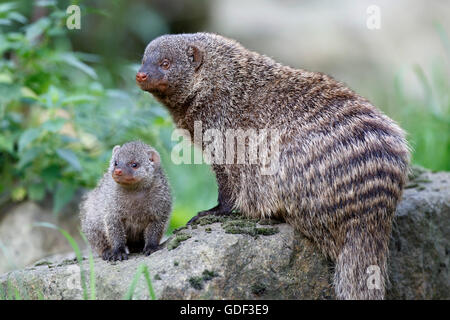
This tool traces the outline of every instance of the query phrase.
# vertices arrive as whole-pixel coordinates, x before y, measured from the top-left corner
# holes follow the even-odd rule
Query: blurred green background
[[[343,1],[339,7],[328,1],[319,2],[263,1],[212,1],[202,0],[180,1],[0,1],[0,208],[29,199],[35,201],[51,201],[54,214],[58,213],[82,190],[93,188],[107,167],[113,145],[140,138],[159,150],[174,193],[175,202],[170,231],[183,224],[198,211],[215,205],[218,191],[210,167],[202,165],[173,165],[170,160],[170,151],[175,142],[170,139],[174,126],[167,112],[150,95],[139,90],[134,79],[146,44],[159,35],[167,33],[213,31],[235,38],[251,49],[255,49],[291,66],[329,73],[369,99],[399,123],[408,133],[408,139],[414,151],[413,162],[434,170],[450,170],[450,39],[443,10],[406,12],[398,7],[379,0],[382,11],[382,26],[380,30],[369,30],[365,24],[367,3]],[[81,30],[67,30],[66,25],[66,9],[72,3],[81,7]],[[412,13],[413,17],[394,17],[391,12]],[[395,33],[408,23],[410,29]],[[436,1],[435,6],[445,6],[445,2]],[[415,13],[427,18],[418,21]]]

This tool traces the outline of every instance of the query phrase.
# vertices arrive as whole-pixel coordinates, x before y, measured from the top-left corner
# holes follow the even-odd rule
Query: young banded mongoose
[[[172,203],[170,187],[161,166],[159,153],[151,147],[139,141],[133,141],[113,148],[109,168],[100,181],[95,189],[89,192],[80,206],[81,226],[92,248],[105,260],[126,260],[130,252],[138,252],[142,251],[145,255],[149,255],[158,249],[159,243],[168,223],[171,211]]]
[[[384,299],[387,274],[388,245],[393,217],[407,176],[409,160],[409,149],[401,128],[368,101],[331,77],[324,74],[284,66],[268,57],[248,50],[235,41],[215,34],[198,33],[162,36],[150,42],[145,51],[140,69],[136,76],[137,85],[155,96],[169,111],[178,127],[189,131],[192,138],[194,131],[194,122],[200,121],[204,130],[214,128],[224,132],[228,129],[254,129],[273,128],[279,131],[279,169],[273,175],[263,175],[261,166],[249,164],[212,164],[218,183],[218,206],[198,214],[226,214],[235,210],[248,217],[270,217],[283,219],[317,244],[321,251],[336,262],[334,281],[335,292],[338,299]]]

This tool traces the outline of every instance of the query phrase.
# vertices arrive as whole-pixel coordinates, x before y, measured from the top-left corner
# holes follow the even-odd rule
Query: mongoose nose
[[[114,172],[114,174],[119,176],[122,175],[122,170],[120,169],[115,169]]]
[[[148,77],[146,73],[140,72],[139,71],[136,75],[136,79],[138,82],[142,82],[146,81]]]

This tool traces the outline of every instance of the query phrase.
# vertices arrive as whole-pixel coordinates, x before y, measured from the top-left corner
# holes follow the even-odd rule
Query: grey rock
[[[11,207],[0,214],[0,274],[15,269],[22,268],[30,264],[43,257],[54,254],[68,252],[71,248],[69,244],[59,232],[51,229],[34,226],[40,222],[48,222],[63,228],[78,240],[81,239],[78,232],[79,226],[79,221],[76,208],[70,208],[69,212],[63,212],[58,215],[54,215],[49,207],[45,205],[41,205],[31,201],[27,201]]]
[[[288,224],[243,219],[237,216],[225,218],[206,217],[199,220],[198,224],[178,231],[164,242],[161,249],[148,257],[141,254],[131,255],[129,260],[115,263],[106,262],[96,257],[94,262],[96,298],[101,299],[121,299],[125,297],[140,266],[145,265],[149,272],[157,299],[334,299],[332,284],[333,264],[319,253],[314,245],[295,231]],[[450,173],[433,173],[416,170],[399,206],[392,236],[390,257],[391,281],[387,294],[388,299],[450,299],[449,268]],[[39,261],[36,265],[0,276],[0,294],[13,299],[16,291],[22,298],[69,299],[83,299],[83,292],[80,282],[80,268],[73,253],[66,256],[56,256]],[[141,275],[134,290],[133,299],[148,299],[150,295],[143,275]],[[81,265],[87,280],[87,291],[89,294],[89,261],[86,251]]]
[[[111,263],[95,257],[96,294],[98,299],[120,299],[124,297],[140,265],[146,265],[151,275],[153,286],[158,299],[228,299],[282,298],[299,299],[313,297],[325,299],[332,296],[330,281],[329,264],[308,241],[298,234],[288,224],[260,225],[253,221],[232,217],[210,224],[208,220],[200,220],[201,224],[181,230],[165,242],[162,249],[147,257],[140,254],[134,254],[126,261]],[[40,260],[36,265],[24,270],[11,272],[1,277],[0,282],[3,286],[3,294],[13,287],[18,288],[24,298],[37,298],[41,295],[47,299],[82,299],[83,292],[80,282],[80,270],[74,254],[68,256]],[[143,276],[136,287],[134,298],[147,299],[149,295]],[[83,270],[89,271],[89,263],[86,256],[82,263]],[[273,230],[270,235],[256,234],[261,231]],[[226,229],[229,224],[233,225],[235,229]]]
[[[390,244],[390,273],[391,287],[386,298],[395,299],[450,299],[450,277],[449,273],[450,259],[449,253],[450,249],[450,172],[431,173],[415,168],[416,174],[405,190],[403,200],[398,207]]]

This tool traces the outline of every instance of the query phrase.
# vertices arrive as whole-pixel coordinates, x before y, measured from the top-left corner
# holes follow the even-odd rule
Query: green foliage
[[[96,282],[94,264],[94,260],[92,250],[90,249],[88,241],[84,233],[80,231],[80,235],[81,235],[83,240],[88,247],[89,249],[89,259],[90,279],[90,292],[91,290],[90,299],[92,300],[96,300]]]
[[[0,55],[8,58],[0,61],[0,164],[2,180],[0,187],[0,193],[6,193],[14,200],[18,201],[28,197],[34,200],[42,200],[47,192],[55,194],[54,211],[58,212],[72,197],[77,187],[95,185],[96,173],[89,170],[94,167],[85,164],[97,160],[95,146],[87,147],[83,140],[86,134],[84,129],[78,124],[77,109],[85,107],[87,101],[100,107],[107,92],[91,81],[97,79],[95,71],[81,60],[76,53],[70,52],[70,44],[64,36],[66,30],[63,26],[63,12],[55,10],[48,17],[44,17],[15,31],[0,33]],[[4,3],[0,8],[7,17],[21,15],[14,11],[14,3]],[[19,19],[22,24],[26,19]]]
[[[413,163],[435,170],[450,170],[450,43],[449,36],[440,24],[435,24],[436,30],[441,39],[445,55],[432,60],[431,68],[425,69],[418,65],[412,67],[416,79],[418,83],[418,89],[414,92],[407,91],[405,83],[405,73],[411,70],[405,70],[397,74],[394,83],[394,91],[392,97],[385,104],[387,114],[391,116],[398,121],[407,133],[407,137],[413,150]]]
[[[26,17],[17,11],[16,3],[0,3],[0,56],[4,57],[0,62],[0,178],[0,201],[43,200],[48,193],[53,196],[53,212],[58,213],[69,202],[80,188],[93,188],[106,168],[113,146],[131,140],[140,139],[155,146],[162,154],[165,167],[174,180],[174,192],[179,202],[175,204],[174,227],[186,222],[194,213],[187,198],[193,195],[184,195],[179,186],[185,185],[186,175],[171,163],[169,151],[173,143],[170,138],[173,125],[167,112],[148,95],[140,91],[134,83],[134,76],[138,66],[121,60],[113,73],[103,67],[103,57],[73,51],[69,32],[65,26],[66,13],[52,3],[43,3],[50,12],[36,21],[28,22]],[[202,184],[214,192],[214,183],[208,168],[195,168],[186,177],[207,174],[201,180],[191,179],[193,185]],[[204,207],[204,199],[191,202],[198,211]],[[206,196],[211,197],[212,193],[207,191]]]

